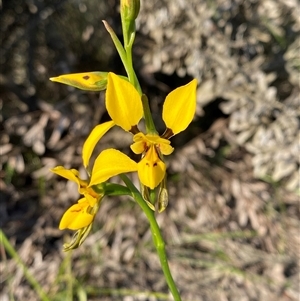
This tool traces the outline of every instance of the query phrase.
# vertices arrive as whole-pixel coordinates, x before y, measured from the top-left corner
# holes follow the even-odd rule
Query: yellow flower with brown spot
[[[185,130],[192,120],[195,113],[196,105],[196,90],[197,82],[195,79],[186,85],[178,88],[169,93],[166,98],[163,107],[162,117],[166,125],[166,131],[161,137],[155,132],[145,134],[139,131],[138,124],[143,116],[143,107],[140,95],[133,85],[115,74],[110,72],[107,78],[106,105],[107,110],[114,124],[133,134],[133,143],[130,147],[134,153],[143,155],[138,165],[138,175],[142,184],[152,189],[156,187],[162,182],[165,177],[166,171],[166,166],[163,160],[163,155],[168,155],[172,153],[174,149],[170,144],[169,138]]]
[[[78,191],[83,197],[75,204],[70,207],[64,214],[60,222],[59,229],[63,230],[66,228],[73,230],[79,230],[90,226],[99,208],[101,200],[104,196],[104,193],[98,192],[92,187],[98,185],[106,181],[113,176],[123,173],[137,171],[137,163],[121,152],[114,149],[107,149],[101,152],[96,158],[90,174],[89,161],[96,144],[107,131],[115,124],[112,120],[95,127],[86,140],[83,147],[82,156],[83,164],[87,171],[87,179],[81,179],[79,175],[79,171],[75,169],[67,169],[62,166],[57,166],[50,171],[78,184]]]

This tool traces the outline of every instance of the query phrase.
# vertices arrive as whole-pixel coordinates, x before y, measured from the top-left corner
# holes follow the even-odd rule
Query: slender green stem
[[[127,61],[127,55],[125,50],[122,44],[113,30],[108,23],[104,20],[102,21],[106,29],[110,35],[113,42],[118,52],[125,69],[126,72],[128,76],[129,81],[132,83],[134,82],[134,78],[132,78],[132,65],[130,66]]]
[[[126,72],[130,83],[132,83],[140,94],[141,95],[142,93],[141,88],[134,70],[133,68],[132,59],[132,46],[134,41],[135,35],[135,33],[132,33],[129,41],[125,40],[124,39],[124,43],[128,43],[129,44],[125,44],[125,49],[122,44],[113,30],[108,23],[104,20],[103,19],[103,23],[106,29],[110,35],[113,42],[118,52],[125,69]]]
[[[126,27],[125,29],[124,24],[122,24],[123,32],[127,36],[129,34],[129,39],[127,38],[126,40],[124,37],[124,47],[126,54],[127,62],[126,60],[127,68],[126,70],[129,72],[128,76],[129,80],[134,86],[136,88],[140,95],[142,95],[142,91],[137,77],[134,70],[133,66],[132,53],[132,48],[135,38],[135,31],[133,30],[129,33],[125,33],[124,32],[125,31],[126,32]]]
[[[8,253],[17,263],[23,269],[24,275],[27,280],[39,296],[41,300],[46,301],[50,301],[50,300],[38,282],[30,272],[20,257],[17,253],[13,246],[12,246],[2,230],[0,228],[0,241],[4,246],[4,247]]]
[[[152,235],[155,246],[159,257],[163,272],[169,288],[172,294],[175,301],[181,301],[181,298],[177,288],[170,271],[167,258],[165,247],[165,243],[161,234],[161,232],[156,220],[154,212],[150,209],[142,197],[140,193],[127,176],[123,174],[120,175],[126,186],[132,191],[132,196],[136,201],[140,207],[141,207],[149,221]]]
[[[123,29],[124,41],[124,49],[126,53],[126,63],[122,60],[128,76],[130,82],[137,90],[141,96],[143,107],[147,133],[157,134],[157,133],[153,120],[149,105],[149,102],[147,96],[143,94],[137,77],[133,67],[132,52],[132,48],[135,37],[135,32],[133,31],[131,32],[130,37],[128,40],[125,24],[122,24]]]
[[[144,93],[141,98],[142,100],[143,109],[144,113],[146,129],[147,133],[154,134],[158,134],[155,127],[152,116],[149,105],[149,102],[147,97]]]
[[[127,59],[127,63],[128,71],[130,74],[130,76],[128,76],[129,80],[134,86],[136,88],[140,95],[142,95],[142,91],[137,77],[134,70],[133,66],[132,55],[132,47],[135,36],[135,33],[132,33],[131,36],[130,42],[126,47],[125,45],[125,50]]]

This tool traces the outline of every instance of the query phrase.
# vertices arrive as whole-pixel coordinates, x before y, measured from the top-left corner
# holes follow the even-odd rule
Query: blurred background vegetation
[[[282,301],[299,300],[299,253],[300,235],[299,214],[300,114],[300,8],[297,0],[211,0],[141,1],[141,12],[138,18],[134,62],[143,90],[148,95],[160,132],[164,127],[160,118],[162,104],[167,93],[195,77],[199,81],[196,117],[188,130],[172,139],[177,151],[168,160],[170,199],[168,209],[157,217],[166,237],[171,270],[185,301],[215,300],[278,300]],[[105,19],[120,36],[119,1],[73,0],[12,0],[1,2],[0,22],[1,26],[0,80],[1,120],[1,199],[1,227],[27,268],[52,300],[171,300],[153,247],[147,221],[138,207],[126,197],[105,199],[101,208],[92,233],[81,248],[67,255],[61,251],[63,242],[70,239],[70,233],[56,229],[64,211],[78,199],[77,189],[70,183],[51,174],[49,168],[59,165],[81,169],[81,148],[84,140],[94,125],[109,119],[103,104],[104,93],[88,93],[50,82],[49,77],[67,73],[91,71],[112,71],[124,75],[121,63],[101,20]],[[29,281],[21,266],[1,245],[1,300],[41,300]],[[108,133],[99,150],[111,145],[127,152],[131,137],[115,129]]]

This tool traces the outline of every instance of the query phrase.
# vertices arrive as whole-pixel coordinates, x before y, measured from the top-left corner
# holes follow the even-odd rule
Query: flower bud
[[[158,194],[158,211],[159,213],[163,212],[166,208],[168,204],[168,191],[166,185],[167,187],[166,180],[166,175],[160,185],[160,188]]]
[[[150,195],[149,188],[141,183],[141,191],[143,198],[144,199],[148,206],[151,210],[155,211],[155,207],[153,203],[152,202]]]
[[[101,72],[97,71],[95,72],[76,73],[70,74],[66,74],[55,77],[50,78],[51,81],[56,82],[62,83],[67,85],[75,87],[82,90],[93,91],[101,91],[106,89],[107,83],[107,78],[108,72]]]
[[[63,244],[63,251],[66,252],[79,247],[85,240],[90,232],[92,228],[92,223],[87,226],[83,228],[78,230],[73,236],[71,242]]]
[[[140,7],[140,0],[121,0],[121,14],[123,18],[127,21],[134,21],[137,17],[139,13]]]

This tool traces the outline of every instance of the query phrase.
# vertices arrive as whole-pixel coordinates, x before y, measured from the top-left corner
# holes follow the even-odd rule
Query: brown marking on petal
[[[84,78],[83,79],[87,80],[91,77],[87,75],[82,77]]]
[[[156,161],[153,165],[153,167],[156,167],[157,165]]]
[[[139,130],[137,125],[134,125],[134,127],[133,125],[129,131],[130,132],[134,135],[139,133],[141,131]]]
[[[167,139],[171,138],[174,134],[172,130],[173,129],[167,128],[163,134],[162,133],[161,138]]]
[[[155,145],[155,148],[158,156],[161,161],[163,161],[163,156],[160,149],[160,145],[158,144],[159,145]]]

